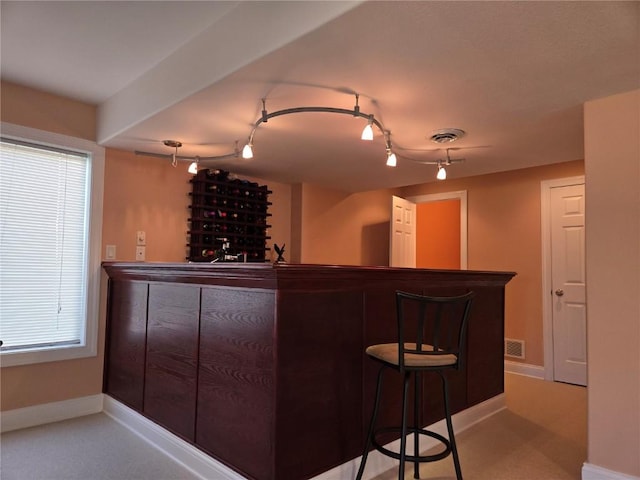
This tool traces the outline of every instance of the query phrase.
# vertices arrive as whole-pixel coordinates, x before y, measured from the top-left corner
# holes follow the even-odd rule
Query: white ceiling
[[[352,109],[358,92],[361,111],[373,114],[389,130],[399,166],[387,168],[384,140],[378,131],[373,143],[358,139],[366,120],[334,114],[306,113],[273,118],[258,128],[254,138],[254,159],[229,158],[206,163],[238,173],[286,183],[307,182],[350,192],[428,182],[435,180],[435,167],[418,162],[444,158],[441,148],[452,147],[451,155],[467,159],[448,168],[449,179],[583,158],[582,106],[585,101],[640,88],[640,2],[587,1],[547,2],[382,1],[350,2],[326,1],[140,2],[1,1],[1,74],[3,79],[99,105],[98,143],[110,147],[167,154],[173,151],[161,142],[169,138],[182,141],[181,156],[212,156],[232,153],[236,139],[242,147],[261,112],[261,98],[265,98],[268,112],[307,105]],[[468,134],[453,144],[439,145],[428,140],[434,130],[453,127],[463,129]]]

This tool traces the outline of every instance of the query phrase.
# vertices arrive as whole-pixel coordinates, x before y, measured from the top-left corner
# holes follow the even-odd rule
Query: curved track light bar
[[[367,119],[368,123],[364,130],[371,130],[371,126],[375,125],[385,137],[385,146],[387,153],[387,165],[391,166],[395,166],[395,154],[391,151],[390,132],[384,129],[382,123],[375,118],[373,114],[368,114],[361,111],[358,103],[359,95],[355,93],[356,101],[353,109],[313,106],[288,108],[269,113],[266,109],[266,99],[262,98],[262,113],[260,118],[255,122],[248,138],[248,142],[244,147],[242,153],[243,158],[252,158],[253,154],[252,147],[255,133],[258,127],[272,118],[285,115],[301,113],[312,113],[316,112],[325,113],[331,113],[345,115]],[[372,136],[366,135],[363,131],[362,139],[367,140],[373,140]]]

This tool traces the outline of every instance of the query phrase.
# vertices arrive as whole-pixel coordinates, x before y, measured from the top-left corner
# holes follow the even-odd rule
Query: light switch
[[[137,246],[136,249],[136,261],[144,261],[145,259],[145,253],[146,247],[144,246]]]
[[[108,260],[115,260],[116,258],[116,246],[114,245],[106,245],[106,252],[105,259]]]
[[[146,244],[146,235],[145,231],[137,231],[136,238],[136,245],[141,246],[147,245]]]

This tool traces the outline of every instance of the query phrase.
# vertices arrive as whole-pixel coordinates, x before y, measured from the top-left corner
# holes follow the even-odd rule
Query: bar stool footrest
[[[450,441],[443,436],[435,432],[425,429],[408,427],[407,434],[412,433],[427,436],[437,440],[445,446],[444,450],[432,455],[405,455],[405,461],[410,462],[431,462],[438,461],[448,456],[452,451]],[[394,432],[402,434],[402,427],[384,427],[376,430],[373,436],[372,441],[374,448],[383,454],[397,460],[401,460],[401,454],[388,449],[383,446],[378,442],[376,437],[380,434]]]

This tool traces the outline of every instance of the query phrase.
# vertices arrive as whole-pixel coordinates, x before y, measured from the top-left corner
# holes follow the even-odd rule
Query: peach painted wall
[[[468,201],[468,270],[481,270],[513,271],[518,274],[507,285],[505,307],[505,337],[525,340],[526,358],[521,362],[540,366],[544,365],[541,288],[542,281],[541,218],[540,181],[584,174],[584,164],[582,160],[462,179],[455,179],[401,188],[401,196],[408,197],[420,195],[466,190]]]
[[[587,265],[588,387],[588,463],[640,479],[640,90],[585,103],[586,233]]]
[[[8,82],[2,81],[0,85],[0,115],[2,120],[14,124],[89,140],[96,141],[96,106],[87,104]]]
[[[526,357],[524,363],[543,366],[543,341],[541,291],[542,274],[541,270],[540,181],[584,174],[584,163],[580,160],[570,162],[515,171],[413,186],[395,190],[383,190],[352,194],[303,185],[300,192],[301,256],[302,263],[317,263],[367,265],[388,265],[390,198],[392,194],[408,197],[437,193],[466,190],[468,195],[468,269],[491,270],[514,271],[518,274],[507,286],[505,321],[506,335],[510,338],[526,340]]]
[[[7,410],[39,404],[96,394],[101,392],[104,336],[104,313],[102,313],[99,324],[98,355],[95,357],[22,366],[8,367],[0,369],[0,409]],[[1,121],[91,140],[95,140],[95,107],[2,81],[1,88]],[[106,311],[102,295],[100,312]],[[104,294],[104,281],[101,287]]]
[[[146,262],[185,262],[187,254],[189,209],[191,185],[189,181],[192,176],[187,171],[187,162],[174,168],[169,161],[152,157],[138,156],[131,152],[108,149],[106,157],[102,252],[105,257],[106,245],[116,245],[116,261],[135,261],[136,231],[141,230],[146,232]],[[242,177],[268,186],[272,193],[269,198],[273,205],[268,209],[272,215],[269,219],[270,228],[268,234],[273,238],[266,243],[270,247],[274,241],[279,244],[290,243],[290,186],[251,177]]]
[[[186,248],[190,199],[188,193],[191,189],[189,181],[191,177],[186,168],[172,167],[170,162],[156,158],[137,156],[133,153],[109,148],[106,153],[102,250],[104,259],[106,245],[116,245],[116,261],[135,261],[136,231],[141,230],[146,232],[146,261],[184,262],[187,254]]]
[[[445,269],[460,269],[460,199],[456,199],[417,203],[416,210],[416,268]]]
[[[391,190],[381,190],[352,194],[311,185],[303,183],[299,199],[301,215],[300,263],[334,264],[341,265],[388,265],[389,247],[389,213],[391,206]]]

